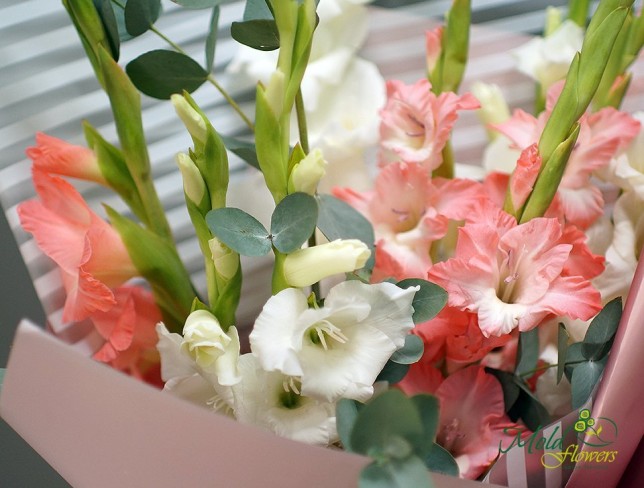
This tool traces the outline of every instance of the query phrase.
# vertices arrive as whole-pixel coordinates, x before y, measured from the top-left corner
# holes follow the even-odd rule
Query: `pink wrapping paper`
[[[99,488],[129,487],[182,488],[213,486],[248,488],[356,487],[360,470],[370,461],[366,457],[294,442],[208,411],[134,380],[90,359],[29,323],[23,322],[18,329],[0,397],[0,415],[73,486]],[[435,486],[442,488],[476,488],[479,483],[432,474]]]
[[[638,458],[633,457],[644,434],[644,417],[642,413],[644,401],[644,250],[640,256],[620,324],[605,371],[598,389],[592,411],[592,418],[610,418],[617,426],[617,434],[609,449],[618,452],[615,460],[608,469],[575,469],[566,488],[585,488],[594,486],[609,487],[616,486],[632,458],[635,464],[644,463],[644,456],[640,448]],[[631,486],[644,487],[644,479],[637,480],[629,477]],[[584,445],[582,451],[592,452],[593,448]]]

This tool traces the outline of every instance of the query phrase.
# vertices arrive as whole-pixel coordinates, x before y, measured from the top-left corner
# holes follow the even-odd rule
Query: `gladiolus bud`
[[[309,286],[325,278],[336,274],[350,272],[363,267],[366,263],[371,253],[367,246],[362,242],[356,239],[339,239],[331,242],[299,250],[287,255],[284,261],[283,271],[286,282],[291,286],[298,287]]]
[[[499,86],[495,84],[488,84],[480,82],[474,82],[471,87],[472,94],[479,100],[481,107],[478,113],[479,117],[486,127],[492,124],[498,124],[507,121],[510,117],[510,112]],[[487,128],[489,139],[494,140],[499,133],[495,131]]]
[[[206,191],[206,187],[201,174],[195,164],[187,154],[183,153],[179,153],[177,156],[177,163],[182,175],[185,194],[195,205],[199,207]]]
[[[228,280],[232,279],[235,275],[239,266],[239,259],[237,254],[215,237],[214,237],[208,241],[208,242],[215,268],[218,274],[225,279]]]
[[[327,162],[323,159],[322,152],[318,149],[314,149],[293,168],[289,180],[289,192],[303,192],[312,195],[316,193],[317,187],[320,180],[326,173]]]
[[[206,124],[202,117],[190,104],[183,96],[177,94],[171,95],[171,100],[174,106],[176,112],[193,138],[203,144],[206,140]]]

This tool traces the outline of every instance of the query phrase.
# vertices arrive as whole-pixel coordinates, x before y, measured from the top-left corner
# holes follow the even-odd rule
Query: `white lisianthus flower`
[[[332,402],[342,397],[363,401],[372,396],[374,382],[387,361],[395,351],[404,345],[405,337],[414,325],[412,319],[412,301],[418,286],[404,290],[390,283],[368,285],[357,281],[344,281],[330,290],[322,308],[309,308],[306,295],[299,289],[286,289],[269,299],[256,321],[250,337],[251,350],[266,371],[276,371],[300,379],[302,395],[313,397],[321,401]]]
[[[539,37],[532,40],[512,52],[517,60],[517,69],[540,83],[544,94],[551,85],[565,77],[574,56],[582,47],[584,33],[582,28],[572,21],[566,20],[553,32],[544,38]]]
[[[364,243],[356,239],[338,239],[330,242],[298,250],[286,256],[283,267],[284,277],[288,285],[296,287],[307,287],[327,277],[342,273],[350,272],[363,267],[371,255],[370,251]]]
[[[219,384],[224,385],[231,385],[240,381],[237,365],[240,349],[239,336],[236,328],[232,325],[227,332],[224,332],[215,316],[207,310],[196,310],[190,314],[186,320],[183,331],[183,339],[180,348],[188,354],[203,371],[216,377]]]
[[[262,369],[257,358],[250,354],[240,356],[239,366],[241,375],[241,382],[231,387],[216,387],[221,399],[227,402],[235,418],[240,422],[253,425],[273,432],[278,435],[305,443],[326,446],[337,440],[335,417],[335,403],[321,402],[301,394],[299,381],[276,371],[269,372]]]

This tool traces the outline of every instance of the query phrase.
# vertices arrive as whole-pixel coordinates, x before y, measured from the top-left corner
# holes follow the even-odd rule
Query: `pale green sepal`
[[[577,140],[580,129],[579,123],[576,123],[569,137],[563,142],[559,144],[549,159],[545,162],[535,183],[534,188],[527,201],[523,211],[518,220],[522,223],[529,221],[530,219],[543,216],[550,205],[556,193],[564,173],[568,160]]]

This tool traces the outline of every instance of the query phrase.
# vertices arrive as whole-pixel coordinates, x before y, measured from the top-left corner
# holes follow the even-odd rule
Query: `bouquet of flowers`
[[[566,416],[568,441],[538,447],[542,468],[612,462],[609,455],[581,458],[566,451],[569,445],[591,446],[609,430],[606,419],[590,417],[593,394],[607,363],[642,245],[641,117],[619,109],[633,77],[629,70],[644,43],[644,16],[633,13],[633,0],[602,0],[589,21],[589,1],[571,0],[567,17],[549,10],[545,35],[516,50],[518,69],[536,80],[536,101],[533,113],[517,109],[512,115],[497,86],[472,84],[472,93],[458,93],[468,59],[471,1],[454,0],[444,24],[425,33],[427,77],[412,83],[381,79],[374,66],[357,57],[366,11],[361,1],[342,0],[247,0],[243,19],[232,24],[232,37],[244,46],[228,69],[242,83],[250,79],[255,88],[254,114],[247,113],[212,75],[220,7],[218,0],[176,0],[183,7],[210,9],[210,26],[203,67],[154,26],[161,12],[160,0],[97,1],[63,0],[98,80],[110,100],[119,143],[111,142],[89,123],[83,125],[87,146],[77,146],[41,133],[29,150],[37,198],[19,205],[21,225],[60,269],[66,295],[62,319],[65,337],[90,337],[94,359],[211,411],[294,440],[356,452],[374,459],[361,473],[360,486],[431,486],[427,470],[472,479],[493,478],[495,461],[529,442],[553,421]],[[178,251],[154,183],[142,124],[140,95],[170,100],[192,139],[192,148],[176,148],[188,213],[202,254],[205,284],[194,284]],[[452,134],[459,112],[478,110],[490,139],[479,169],[455,164]],[[222,94],[247,127],[245,134],[232,134],[214,124],[190,93],[209,83]],[[228,205],[229,156],[245,160],[271,196],[249,195],[246,210]],[[236,320],[244,280],[268,280],[272,293],[249,326]],[[122,211],[105,204],[103,212],[90,208],[67,178],[87,180],[107,187],[123,200]],[[165,38],[171,48],[145,52],[122,68],[118,63],[120,41],[149,32]],[[271,256],[271,275],[243,273],[245,263]]]

